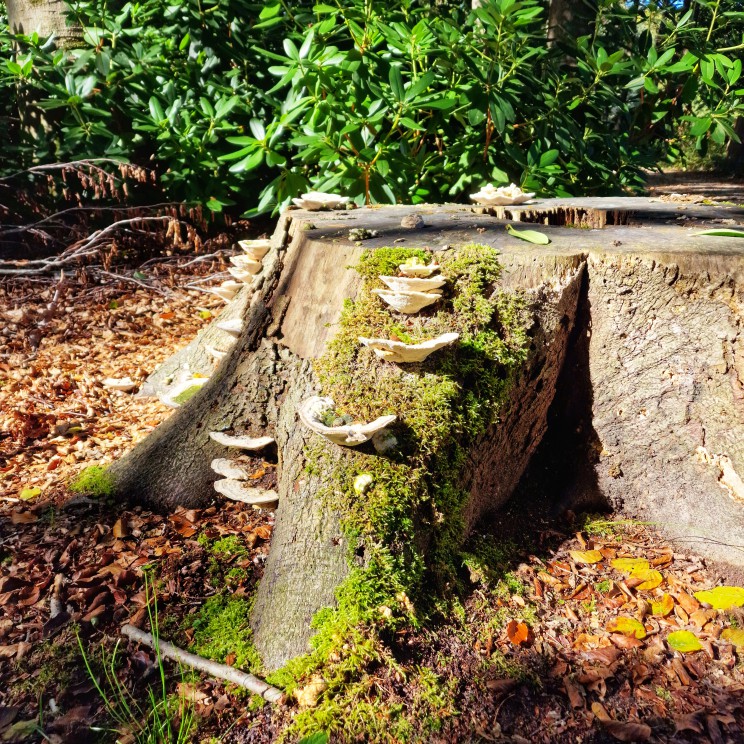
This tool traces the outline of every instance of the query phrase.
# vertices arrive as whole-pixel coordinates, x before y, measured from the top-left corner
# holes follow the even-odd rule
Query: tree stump
[[[687,223],[711,227],[721,220],[743,221],[744,209],[626,198],[553,200],[492,211],[461,206],[394,206],[330,212],[287,211],[281,218],[257,283],[242,290],[223,315],[245,318],[240,339],[216,369],[203,348],[228,341],[214,324],[149,379],[146,393],[163,391],[183,368],[212,376],[207,385],[111,470],[120,495],[164,507],[203,506],[214,498],[211,460],[226,453],[208,432],[231,430],[276,438],[279,500],[271,549],[253,611],[254,639],[269,670],[308,650],[313,615],[338,601],[377,565],[374,595],[358,602],[398,602],[393,611],[406,612],[410,593],[436,575],[446,589],[446,559],[483,515],[497,509],[512,495],[546,429],[563,362],[584,368],[581,391],[592,413],[589,453],[595,490],[629,515],[656,522],[673,539],[694,541],[693,548],[733,569],[744,566],[744,318],[744,240],[694,236]],[[405,366],[383,361],[355,344],[354,321],[388,328],[397,316],[369,292],[375,278],[358,267],[395,255],[390,246],[428,250],[450,279],[439,309],[426,309],[410,327],[419,332],[447,326],[448,318],[462,332],[461,345],[437,352],[424,362]],[[398,447],[380,455],[368,442],[358,449],[329,444],[298,422],[297,408],[310,395],[327,395],[329,386],[354,417],[395,413]],[[540,247],[515,239],[503,229],[506,220],[539,223],[552,242]],[[467,245],[476,243],[487,261],[497,250],[502,272],[471,297],[482,273]],[[434,417],[430,434],[421,421],[420,403],[431,385],[434,411],[452,411],[452,422]],[[372,492],[354,491],[354,475],[374,471]],[[401,226],[401,218],[416,213],[425,219],[421,230]],[[445,407],[435,383],[448,391]],[[497,350],[492,346],[499,333],[505,340]],[[400,482],[416,484],[410,495]],[[367,530],[365,515],[378,527]]]

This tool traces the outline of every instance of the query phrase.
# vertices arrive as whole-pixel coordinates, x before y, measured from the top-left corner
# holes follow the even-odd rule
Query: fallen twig
[[[159,639],[156,640],[152,634],[141,630],[127,623],[121,630],[122,635],[154,649],[158,648],[161,655],[214,677],[234,683],[262,697],[270,702],[281,702],[284,697],[282,691],[268,684],[257,677],[234,668],[200,657]]]

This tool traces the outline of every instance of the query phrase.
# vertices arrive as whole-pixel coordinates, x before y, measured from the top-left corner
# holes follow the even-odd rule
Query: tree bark
[[[297,422],[297,406],[309,395],[323,394],[312,367],[336,332],[345,298],[356,298],[361,282],[353,267],[363,251],[401,243],[438,250],[474,242],[498,247],[504,268],[501,289],[525,292],[532,319],[531,347],[498,420],[471,446],[461,480],[470,495],[465,505],[463,538],[484,514],[495,510],[511,496],[546,429],[549,413],[580,305],[589,308],[576,335],[585,342],[588,409],[592,411],[593,487],[613,504],[635,516],[662,522],[666,533],[678,539],[703,538],[696,549],[729,566],[744,565],[744,555],[729,546],[744,546],[744,494],[739,485],[744,469],[744,248],[733,238],[696,238],[678,224],[679,205],[644,199],[554,200],[488,212],[464,207],[387,207],[328,213],[285,212],[255,287],[243,290],[224,314],[242,313],[245,321],[241,337],[201,391],[112,469],[119,495],[167,508],[204,505],[215,498],[210,460],[225,453],[207,434],[215,430],[274,436],[277,444],[279,504],[269,557],[256,599],[252,621],[254,640],[269,670],[308,650],[311,616],[335,602],[335,590],[353,566],[338,512],[320,495],[349,455],[347,449],[328,444],[322,470],[307,471],[305,451],[319,439]],[[148,381],[148,391],[163,391],[182,369],[210,373],[204,344],[228,340],[213,326],[179,353]],[[552,243],[535,247],[512,238],[502,229],[504,220],[542,223]],[[685,206],[685,215],[703,220],[743,218],[742,211],[728,208]],[[414,211],[423,214],[427,228],[416,231],[400,227],[401,217]],[[351,226],[378,232],[378,236],[355,245],[347,238]],[[427,544],[427,527],[421,523],[421,542]],[[567,223],[595,229],[569,229]]]
[[[57,41],[57,46],[64,48],[74,44],[80,37],[80,31],[79,27],[67,24],[68,5],[62,0],[6,0],[9,27],[13,33],[31,34],[36,31],[42,39],[53,35]]]
[[[565,42],[571,42],[580,36],[591,34],[598,10],[598,0],[551,0],[549,7],[547,36],[548,46],[552,46]]]

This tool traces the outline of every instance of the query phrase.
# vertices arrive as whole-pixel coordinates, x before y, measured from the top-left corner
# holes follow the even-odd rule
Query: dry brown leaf
[[[623,722],[610,720],[608,721],[602,721],[602,725],[608,733],[619,741],[628,742],[637,742],[646,741],[651,737],[652,729],[648,725],[638,722]]]
[[[531,644],[532,635],[529,627],[525,623],[512,620],[508,624],[506,629],[507,637],[511,643],[518,646]]]

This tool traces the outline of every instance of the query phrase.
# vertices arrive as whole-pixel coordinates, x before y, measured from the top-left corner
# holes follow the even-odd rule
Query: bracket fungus
[[[227,447],[234,447],[253,451],[262,449],[275,441],[271,436],[260,437],[240,436],[230,435],[223,432],[209,432],[209,435],[212,440]]]
[[[160,401],[167,406],[173,408],[178,408],[190,399],[194,395],[209,381],[210,377],[190,377],[177,382],[173,385],[165,392],[159,396]]]
[[[430,292],[441,287],[446,283],[446,279],[441,276],[427,278],[409,277],[396,277],[379,275],[379,279],[389,287],[394,292]]]
[[[357,446],[369,440],[377,433],[383,430],[398,418],[394,415],[382,416],[367,424],[347,424],[339,426],[329,426],[323,423],[327,416],[335,410],[335,403],[331,398],[314,396],[307,399],[299,406],[298,411],[301,421],[309,428],[329,441],[342,446]]]
[[[210,345],[205,345],[204,349],[210,357],[218,361],[224,358],[229,352],[220,350]]]
[[[229,267],[228,272],[243,284],[252,284],[255,277],[255,272],[238,267]]]
[[[409,314],[413,314],[434,303],[441,298],[441,293],[435,291],[427,292],[420,292],[412,291],[398,292],[376,289],[372,291],[394,309],[399,312]]]
[[[459,333],[447,333],[430,340],[416,344],[408,344],[398,341],[359,337],[359,341],[366,346],[371,347],[377,356],[387,361],[399,363],[409,363],[422,362],[435,351],[452,344],[459,338]]]
[[[232,301],[239,289],[243,287],[242,283],[232,280],[227,280],[217,287],[209,289],[207,291],[218,296],[226,302]]]
[[[255,261],[261,261],[271,247],[271,241],[268,239],[258,239],[256,240],[244,240],[238,241],[238,246],[245,252],[246,256]]]
[[[237,338],[242,334],[243,322],[241,318],[234,318],[233,319],[217,322],[216,327],[228,333],[233,337]]]
[[[259,273],[262,267],[262,262],[247,255],[238,255],[236,256],[231,256],[229,260],[234,266],[238,270],[246,272],[252,275]],[[234,275],[234,269],[227,269]]]
[[[398,266],[401,275],[408,277],[427,277],[440,269],[439,265],[435,263],[425,264],[419,259],[413,256],[410,260],[405,263]]]
[[[297,207],[310,211],[329,210],[344,208],[349,200],[349,197],[341,196],[335,194],[322,192],[308,192],[292,200]]]
[[[236,462],[226,458],[216,458],[211,461],[210,466],[213,471],[224,478],[236,480],[248,480],[249,474]]]
[[[133,381],[130,377],[126,377],[122,378],[105,378],[102,382],[103,387],[108,389],[117,390],[123,392],[131,392],[137,387],[137,383]]]
[[[490,183],[483,187],[476,193],[470,195],[470,198],[478,204],[484,206],[506,206],[522,204],[532,199],[535,195],[534,193],[527,193],[513,183],[508,186],[496,188]]]
[[[229,478],[214,481],[214,490],[231,500],[238,501],[254,505],[262,505],[278,502],[278,495],[276,491],[272,490],[267,490],[246,486],[243,481]]]

